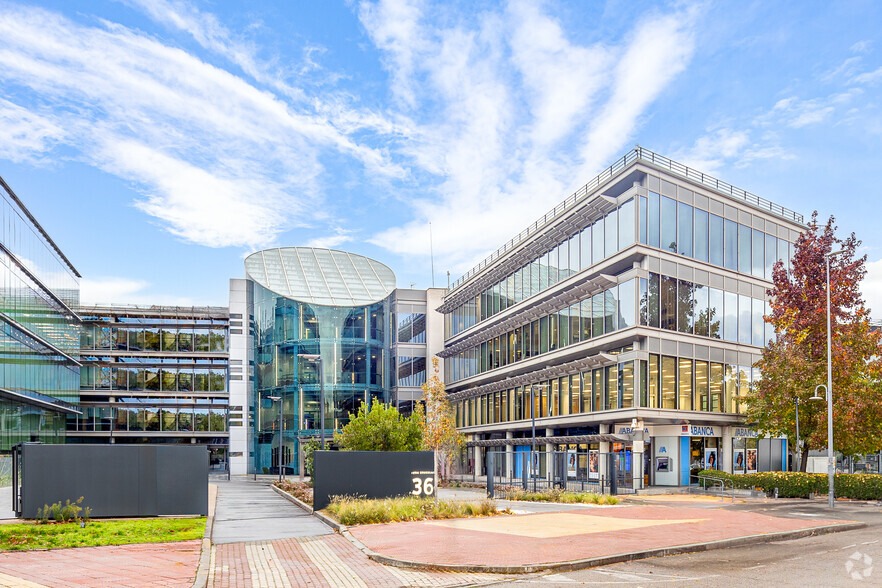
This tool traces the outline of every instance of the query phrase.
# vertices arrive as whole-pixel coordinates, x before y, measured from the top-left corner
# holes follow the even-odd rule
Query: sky
[[[0,172],[80,272],[83,303],[228,304],[228,279],[244,276],[243,260],[251,251],[278,246],[336,247],[377,259],[394,270],[400,287],[445,286],[520,231],[638,143],[805,215],[836,216],[840,236],[855,232],[869,261],[863,292],[875,318],[882,319],[882,201],[877,174],[882,168],[882,3],[874,1],[628,2],[432,2],[428,0],[230,2],[189,0],[47,1],[37,4],[0,1]]]

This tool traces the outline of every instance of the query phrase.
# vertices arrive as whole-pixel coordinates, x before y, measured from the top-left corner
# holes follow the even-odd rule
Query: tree
[[[350,419],[340,432],[334,434],[334,440],[341,449],[356,451],[415,451],[420,449],[423,439],[422,414],[418,411],[406,418],[399,413],[398,409],[390,405],[374,401],[369,411],[365,409],[365,403],[360,404],[357,416],[350,413]]]
[[[748,393],[746,399],[746,416],[764,433],[795,438],[795,397],[799,398],[799,428],[805,450],[799,467],[805,472],[808,450],[827,447],[827,407],[825,402],[807,402],[819,384],[827,384],[826,279],[826,254],[841,249],[843,253],[830,259],[830,273],[834,448],[847,455],[877,451],[882,445],[882,388],[879,384],[882,368],[879,333],[870,330],[869,314],[860,295],[859,285],[866,273],[866,256],[856,257],[860,243],[852,233],[845,241],[836,237],[833,216],[823,226],[819,225],[816,211],[807,229],[798,237],[789,272],[779,260],[773,268],[773,288],[767,292],[771,297],[771,315],[764,318],[775,327],[775,340],[767,345],[758,364],[763,377]]]
[[[439,466],[442,459],[446,466],[451,467],[455,450],[462,446],[464,442],[463,435],[456,430],[455,411],[446,394],[444,384],[439,375],[439,360],[434,356],[432,362],[433,374],[422,386],[425,407],[425,417],[423,421],[423,444],[425,448],[434,451],[434,461],[435,479],[439,481]]]

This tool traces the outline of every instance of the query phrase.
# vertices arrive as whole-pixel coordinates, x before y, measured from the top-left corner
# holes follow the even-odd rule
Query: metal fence
[[[623,459],[621,453],[609,453],[601,454],[595,451],[516,452],[488,451],[486,455],[486,479],[488,496],[492,498],[503,498],[514,493],[526,491],[532,492],[556,489],[574,492],[591,492],[603,494],[634,494],[631,463]]]

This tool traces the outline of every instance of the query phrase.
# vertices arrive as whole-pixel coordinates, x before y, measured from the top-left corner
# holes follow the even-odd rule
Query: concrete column
[[[505,452],[505,470],[507,477],[512,478],[514,477],[514,447],[511,445],[506,445]],[[506,439],[510,440],[514,438],[513,432],[507,430],[506,435]]]
[[[599,444],[599,456],[598,465],[600,478],[604,479],[608,477],[608,454],[610,450],[610,444],[607,442],[603,442]],[[599,434],[608,434],[611,426],[607,424],[599,424]]]
[[[552,481],[553,467],[553,456],[554,446],[550,443],[545,443],[546,478],[548,481]],[[554,434],[554,429],[550,428],[545,428],[545,437],[552,437]]]
[[[645,444],[641,439],[640,441],[634,440],[632,447],[632,468],[633,488],[635,491],[643,488],[644,476],[644,471],[643,467],[644,463],[644,458]]]
[[[719,467],[721,471],[732,473],[733,469],[732,426],[721,426],[722,432],[721,447],[718,448]]]

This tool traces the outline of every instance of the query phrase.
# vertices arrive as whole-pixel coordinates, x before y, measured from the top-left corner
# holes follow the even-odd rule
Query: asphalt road
[[[740,510],[748,510],[776,516],[799,518],[833,518],[867,522],[867,528],[788,541],[782,541],[728,549],[642,560],[564,573],[544,573],[496,584],[502,586],[540,586],[619,585],[648,586],[659,584],[672,586],[741,587],[757,588],[768,585],[795,587],[882,586],[882,503],[837,502],[833,516],[823,501],[780,500],[763,503],[738,504],[724,507]],[[707,508],[718,508],[720,504],[709,503],[704,505],[690,504]]]

